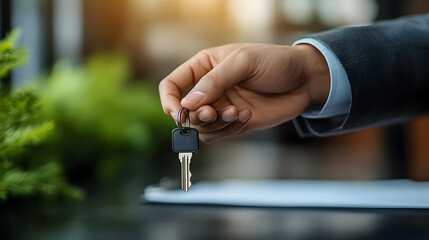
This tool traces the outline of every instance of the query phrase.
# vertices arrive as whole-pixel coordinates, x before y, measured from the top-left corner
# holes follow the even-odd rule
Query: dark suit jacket
[[[347,115],[326,119],[306,119],[299,117],[293,121],[300,136],[328,136],[375,126],[391,124],[404,121],[429,112],[429,14],[405,17],[395,20],[378,22],[369,26],[340,28],[308,36],[316,39],[322,42],[334,52],[344,67],[350,81],[352,96],[351,108]]]

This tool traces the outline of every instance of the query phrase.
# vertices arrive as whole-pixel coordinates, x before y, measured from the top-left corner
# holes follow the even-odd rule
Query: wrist
[[[328,98],[330,90],[330,73],[328,65],[324,57],[320,51],[311,45],[307,44],[300,44],[294,47],[302,54],[300,54],[302,61],[303,71],[303,75],[307,84],[310,98],[310,106],[320,105],[324,105]]]

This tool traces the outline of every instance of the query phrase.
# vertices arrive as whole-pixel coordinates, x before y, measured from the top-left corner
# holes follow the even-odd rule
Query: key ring
[[[183,134],[187,133],[187,130],[185,129],[190,127],[190,122],[188,110],[185,108],[183,107],[179,109],[176,120],[177,124],[180,129],[181,133]],[[185,128],[183,126],[182,127],[181,117],[182,113],[185,109],[186,110],[185,113]]]

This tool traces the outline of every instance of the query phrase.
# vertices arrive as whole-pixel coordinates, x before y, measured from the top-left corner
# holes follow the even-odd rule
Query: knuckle
[[[161,96],[164,90],[165,80],[161,80],[158,85],[158,90],[160,94]]]
[[[211,53],[209,49],[204,49],[202,50],[201,50],[190,59],[190,65],[195,67],[198,66],[205,68],[207,67],[207,64],[211,61],[209,61]]]
[[[190,59],[190,66],[195,66],[193,67],[200,66],[204,66],[204,62],[206,58],[207,54],[206,50],[200,50],[195,56]]]
[[[203,57],[209,55],[210,52],[209,49],[203,49],[199,51],[196,55],[196,56]]]
[[[248,46],[244,46],[239,48],[236,50],[236,55],[237,57],[246,59],[250,57],[252,54],[252,48],[251,48]]]
[[[171,84],[171,79],[167,77],[163,79],[159,82],[158,87],[158,88],[160,92],[163,91],[164,91],[168,89],[168,85]]]
[[[244,46],[236,50],[235,54],[236,62],[240,63],[244,66],[247,66],[252,65],[256,56],[253,48],[249,46]]]

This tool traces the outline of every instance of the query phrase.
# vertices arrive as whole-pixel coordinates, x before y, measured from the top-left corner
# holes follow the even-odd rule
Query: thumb
[[[223,61],[204,76],[203,76],[189,93],[181,100],[181,105],[191,111],[193,111],[205,105],[211,105],[221,98],[225,91],[225,90],[230,88],[244,80],[250,71],[249,70],[251,65],[249,61],[238,58],[233,53]]]

